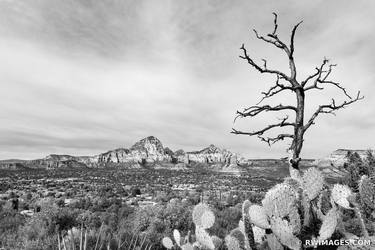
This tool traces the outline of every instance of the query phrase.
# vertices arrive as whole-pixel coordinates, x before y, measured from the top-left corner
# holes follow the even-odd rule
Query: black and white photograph
[[[331,250],[375,250],[375,1],[367,0],[269,0],[33,0],[0,0],[0,250]]]

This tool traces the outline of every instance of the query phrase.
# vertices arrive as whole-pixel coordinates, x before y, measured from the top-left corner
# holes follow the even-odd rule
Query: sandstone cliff
[[[337,167],[344,165],[345,162],[347,162],[347,157],[348,153],[352,153],[356,152],[363,159],[365,159],[367,154],[367,150],[360,150],[342,149],[338,149],[333,152],[324,158],[315,160],[314,164],[323,167],[329,166],[333,165]],[[374,155],[375,151],[372,151]]]
[[[165,162],[177,164],[178,163],[188,164],[194,162],[212,164],[219,163],[223,166],[228,166],[235,167],[238,163],[238,158],[237,154],[233,153],[228,150],[219,148],[213,145],[198,151],[188,152],[181,150],[174,152],[167,147],[164,147],[160,140],[153,136],[149,136],[137,142],[128,149],[126,148],[120,148],[108,151],[99,155],[89,156],[81,156],[61,155],[51,154],[44,158],[30,161],[23,161],[22,164],[29,167],[50,169],[64,167],[74,168],[77,167],[95,167],[116,166],[127,165],[125,166],[138,167],[150,163]]]

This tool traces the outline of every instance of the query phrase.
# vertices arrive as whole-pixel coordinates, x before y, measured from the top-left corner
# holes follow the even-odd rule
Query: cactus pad
[[[262,206],[258,205],[251,205],[249,209],[249,213],[250,221],[255,225],[261,228],[265,229],[270,228],[270,227],[265,210]]]
[[[199,203],[194,207],[192,215],[194,224],[199,227],[205,229],[212,227],[215,221],[215,216],[213,212],[211,210],[208,205],[201,203]]]
[[[342,207],[349,209],[350,209],[350,204],[347,198],[352,195],[352,193],[349,187],[344,185],[339,184],[335,184],[332,190],[331,197],[334,202]]]
[[[245,200],[242,205],[242,213],[244,214],[248,214],[248,211],[251,205],[251,202],[249,200]]]
[[[288,221],[284,220],[279,217],[275,217],[271,219],[271,228],[273,232],[279,241],[284,245],[294,250],[299,250],[301,247],[301,242],[297,237],[293,235],[293,228],[289,225]]]
[[[325,216],[323,222],[320,229],[319,234],[318,240],[325,240],[330,238],[334,232],[336,228],[338,220],[338,215],[337,210],[334,206]]]
[[[236,250],[246,249],[246,243],[245,245],[246,239],[244,233],[238,228],[236,228],[232,230],[229,235],[234,239],[235,239],[236,245],[238,242],[239,248]]]
[[[194,250],[194,246],[190,243],[187,243],[181,246],[181,250]]]
[[[240,244],[237,239],[230,235],[227,235],[225,238],[225,243],[228,249],[229,250],[241,250],[241,248]]]
[[[222,243],[222,239],[218,238],[220,237],[214,235],[214,236],[211,237],[213,243],[215,247],[215,249],[219,249],[221,247]]]
[[[176,229],[174,229],[173,233],[174,239],[177,245],[180,246],[181,246],[181,237],[180,232]]]
[[[366,176],[362,176],[362,177],[359,184],[359,190],[361,201],[365,206],[371,209],[375,209],[375,178],[370,178]]]
[[[270,217],[276,216],[282,218],[288,215],[290,211],[291,207],[296,205],[298,195],[292,187],[284,183],[282,183],[275,186],[266,193],[265,197],[262,201],[263,207],[266,214]]]
[[[270,234],[268,235],[267,236],[267,244],[270,250],[283,250],[284,248],[283,246],[279,241],[274,234]]]
[[[204,247],[210,249],[215,249],[215,247],[211,237],[206,231],[205,229],[199,226],[196,226],[195,234],[196,236],[197,241]]]
[[[172,245],[174,245],[172,240],[168,237],[164,237],[162,240],[162,244],[165,248],[170,249],[174,246]]]
[[[323,188],[324,182],[324,178],[321,172],[315,168],[309,168],[304,174],[302,178],[302,184],[304,192],[310,200],[311,200],[315,199]]]
[[[290,211],[289,216],[288,214],[289,222],[290,227],[291,225],[292,231],[295,235],[296,234],[300,232],[301,228],[301,219],[297,208],[295,207],[293,207]]]
[[[259,227],[255,226],[253,226],[252,229],[254,237],[254,241],[259,244],[263,242],[265,235],[265,230]]]

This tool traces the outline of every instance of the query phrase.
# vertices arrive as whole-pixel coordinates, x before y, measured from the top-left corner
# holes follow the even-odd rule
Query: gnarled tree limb
[[[332,99],[332,100],[331,104],[321,105],[318,108],[313,114],[309,120],[304,126],[304,131],[305,131],[312,125],[313,125],[315,120],[318,116],[318,115],[323,113],[328,114],[335,114],[334,112],[340,109],[342,109],[346,107],[351,104],[363,99],[364,97],[363,95],[362,97],[359,90],[355,98],[351,98],[349,101],[345,101],[338,105],[336,103],[335,99]]]
[[[248,108],[245,108],[242,112],[240,111],[236,111],[237,115],[234,121],[236,121],[237,118],[242,117],[240,118],[249,117],[253,117],[263,112],[274,111],[288,110],[297,111],[297,108],[293,106],[289,105],[285,105],[279,104],[280,105],[272,106],[268,105],[256,106],[252,106]]]

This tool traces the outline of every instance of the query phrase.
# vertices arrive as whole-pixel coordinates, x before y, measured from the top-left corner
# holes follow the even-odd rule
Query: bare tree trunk
[[[297,88],[296,91],[297,103],[296,118],[294,130],[294,136],[291,148],[293,153],[289,163],[289,167],[290,175],[292,178],[296,179],[300,178],[299,161],[300,163],[300,153],[302,149],[303,144],[304,128],[304,110],[305,94],[303,88]]]

